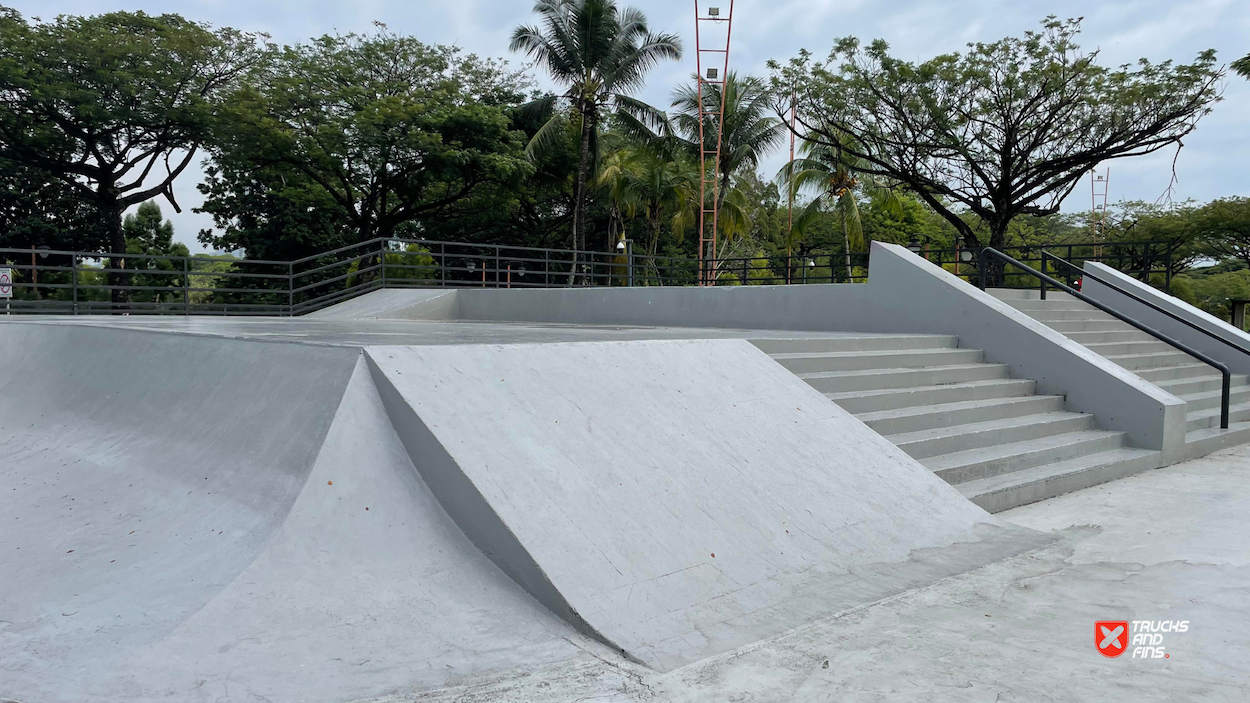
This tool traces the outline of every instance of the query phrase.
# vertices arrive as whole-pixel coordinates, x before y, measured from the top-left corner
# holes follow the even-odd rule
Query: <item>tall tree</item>
[[[29,24],[14,10],[0,7],[0,156],[56,176],[92,200],[110,231],[108,250],[119,254],[126,249],[121,216],[129,206],[163,195],[176,209],[171,184],[190,165],[209,134],[210,125],[223,99],[243,72],[260,61],[262,53],[259,36],[192,23],[176,15],[149,16],[143,13],[116,12],[92,17],[59,16],[55,21]],[[125,265],[115,258],[114,269]]]
[[[426,44],[379,27],[375,33],[324,36],[304,45],[289,46],[237,93],[211,154],[210,179],[201,189],[210,197],[205,207],[227,231],[224,235],[203,234],[200,239],[217,247],[249,246],[239,236],[256,239],[275,234],[267,221],[254,221],[253,205],[263,205],[287,223],[298,224],[307,241],[319,242],[341,235],[350,242],[395,236],[402,226],[408,234],[420,234],[422,221],[452,217],[475,205],[475,198],[492,188],[517,184],[532,170],[523,152],[522,135],[513,130],[505,107],[520,100],[527,83],[495,62],[460,55],[455,47]],[[308,212],[320,212],[326,217],[308,218]]]
[[[695,83],[679,87],[674,93],[672,103],[675,113],[672,119],[677,132],[684,137],[696,159],[700,158],[700,113],[704,115],[703,136],[706,142],[701,145],[704,151],[715,151],[719,127],[721,144],[720,161],[716,166],[721,181],[720,188],[722,196],[728,192],[732,177],[745,170],[756,171],[762,159],[783,142],[786,132],[786,126],[771,114],[771,94],[765,81],[753,76],[742,76],[729,70],[723,86],[705,82],[702,91],[702,110],[700,104],[699,76],[694,77]],[[724,98],[724,117],[721,123],[722,94]]]
[[[579,158],[575,185],[572,246],[579,251],[586,248],[588,186],[597,152],[598,129],[606,113],[624,113],[622,118],[654,123],[663,118],[655,109],[630,96],[642,86],[647,72],[661,61],[681,58],[681,40],[674,34],[651,32],[643,13],[633,8],[619,9],[613,0],[539,0],[533,9],[541,17],[541,26],[520,26],[512,34],[510,50],[520,52],[542,64],[556,83],[566,87],[561,95],[544,98],[533,105],[534,110],[550,110],[556,99],[564,100],[568,110],[552,110],[552,117],[534,136],[529,146],[531,153],[562,137],[571,112],[576,121],[579,134]]]
[[[803,136],[862,162],[867,173],[904,184],[949,221],[970,245],[1002,246],[1013,217],[1052,214],[1088,171],[1105,160],[1149,153],[1180,142],[1217,101],[1221,72],[1212,50],[1201,53],[1192,64],[1138,62],[1136,67],[1105,68],[1097,64],[1098,51],[1082,53],[1075,42],[1080,20],[1060,21],[1050,16],[1039,31],[990,43],[971,44],[965,53],[944,55],[918,64],[891,57],[888,45],[880,39],[864,47],[855,37],[839,40],[826,62],[813,62],[806,52],[784,66],[772,63],[774,87],[788,98],[792,90],[798,99],[798,119]],[[985,222],[990,234],[985,241],[961,215],[966,210]],[[777,111],[789,112],[789,99]]]
[[[840,147],[834,148],[820,141],[805,141],[801,148],[802,157],[786,164],[778,174],[778,179],[789,192],[814,191],[814,195],[796,220],[796,229],[801,231],[806,223],[815,217],[822,207],[831,208],[839,217],[844,243],[847,281],[852,278],[852,250],[864,248],[863,227],[858,204],[860,195],[865,195],[897,210],[899,201],[894,192],[882,178],[871,174],[864,161],[853,156],[849,150]],[[839,137],[841,142],[850,141],[850,136],[843,133]]]
[[[1216,254],[1237,259],[1250,268],[1250,197],[1230,197],[1211,201],[1194,212],[1199,239]]]

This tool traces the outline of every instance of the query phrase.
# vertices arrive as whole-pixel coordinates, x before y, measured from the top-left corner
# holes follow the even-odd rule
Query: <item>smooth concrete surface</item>
[[[427,289],[383,289],[307,314],[304,319],[396,319],[419,320],[450,320],[459,317],[455,290]]]
[[[870,331],[864,325],[871,314],[871,301],[867,296],[868,291],[862,284],[812,284],[804,285],[690,287],[576,288],[507,290],[491,289],[462,289],[456,292],[458,318],[464,320],[554,322],[576,324],[614,324],[691,327],[825,331]]]
[[[1134,447],[1163,451],[1166,462],[1182,460],[1186,419],[1184,402],[992,296],[897,245],[873,242],[868,298],[881,310],[866,331],[904,330],[958,335],[962,345],[984,350],[987,361],[1007,363],[1017,377],[1036,380],[1039,393],[1065,396],[1068,409],[1094,414],[1100,428],[1127,432]]]
[[[699,703],[706,701],[828,703],[879,703],[901,701],[944,703],[1139,703],[1239,703],[1250,699],[1250,553],[1244,544],[1250,510],[1250,448],[1241,447],[1001,513],[999,517],[1038,530],[1053,531],[1060,539],[1053,545],[816,622],[783,635],[666,674],[629,664],[568,664],[520,670],[494,680],[376,699],[376,703],[405,701],[473,703],[508,700],[540,703],[572,701]],[[1094,646],[1096,620],[1189,620],[1187,632],[1164,636],[1165,659],[1104,658]]]
[[[76,319],[0,322],[0,575],[0,701],[340,701],[504,680],[520,669],[623,667],[638,659],[662,670],[1045,544],[1051,536],[1000,524],[742,340],[464,345],[467,339],[551,338],[541,328],[503,325],[444,333],[443,343],[393,348],[423,361],[409,368],[351,341],[352,327],[333,322],[259,320],[251,338],[205,321]],[[431,392],[404,398],[479,490],[558,595],[594,626],[579,629],[554,613],[546,596],[463,526],[469,491],[453,496],[421,478],[434,454],[419,454],[374,384],[375,377],[400,390],[432,381]],[[364,353],[378,360],[379,375],[366,372]]]
[[[374,345],[444,345],[542,343],[679,339],[749,339],[853,336],[866,337],[876,333],[807,332],[786,330],[679,327],[659,327],[519,322],[418,321],[359,319],[172,317],[117,317],[95,316],[17,317],[8,322],[0,315],[0,332],[7,324],[118,329],[271,342],[289,342],[358,348]]]
[[[1035,534],[1003,532],[993,519],[919,464],[742,339],[570,344],[374,347],[366,349],[390,415],[418,471],[468,538],[540,601],[580,630],[656,669],[672,669],[830,614],[1039,544]]]
[[[1236,374],[1250,374],[1250,354],[1237,348],[1250,350],[1250,334],[1185,302],[1103,264],[1091,261],[1084,264],[1085,269],[1118,285],[1210,333],[1206,334],[1187,325],[1087,276],[1082,279],[1082,292],[1097,301],[1142,322],[1148,326],[1225,364]]]

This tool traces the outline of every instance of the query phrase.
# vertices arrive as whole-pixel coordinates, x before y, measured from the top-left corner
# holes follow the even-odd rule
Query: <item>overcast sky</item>
[[[1064,17],[1085,16],[1081,46],[1100,49],[1103,64],[1116,65],[1138,59],[1191,61],[1199,51],[1214,48],[1223,64],[1250,53],[1250,15],[1243,0],[1052,0],[1046,3],[1027,0],[740,0],[735,5],[731,66],[742,72],[764,73],[767,59],[787,59],[802,47],[823,58],[837,37],[885,38],[899,57],[917,60],[960,49],[969,41],[990,41],[1034,29],[1048,13]],[[26,15],[50,18],[57,14],[92,14],[119,9],[179,13],[190,19],[270,34],[276,42],[289,43],[330,32],[367,31],[374,20],[430,43],[454,44],[479,55],[507,57],[508,35],[517,24],[532,21],[532,3],[526,0],[351,0],[0,0]],[[1179,179],[1173,198],[1206,200],[1227,195],[1250,195],[1250,82],[1233,75],[1225,81],[1224,99],[1187,140],[1176,165]],[[680,33],[687,48],[686,59],[655,69],[640,96],[653,104],[667,106],[671,89],[694,71],[693,4],[668,0],[623,0],[645,11],[654,29]],[[1110,162],[1110,200],[1156,200],[1168,189],[1174,152]],[[178,239],[201,251],[194,234],[212,219],[189,212],[201,199],[195,187],[200,173],[188,172],[174,187],[184,213],[178,216],[162,203],[175,225]],[[1064,205],[1067,210],[1089,209],[1089,187],[1080,186]],[[786,158],[779,150],[764,167],[770,177]],[[727,7],[728,0],[699,3]]]

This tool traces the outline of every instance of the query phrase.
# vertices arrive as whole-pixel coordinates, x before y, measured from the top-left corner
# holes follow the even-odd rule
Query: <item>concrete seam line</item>
[[[632,662],[646,666],[644,662],[631,654],[590,625],[568,602],[521,542],[494,510],[469,477],[461,471],[455,460],[382,370],[367,348],[364,353],[384,408],[412,463],[445,512],[475,546],[524,590],[550,610],[580,631],[617,651]]]

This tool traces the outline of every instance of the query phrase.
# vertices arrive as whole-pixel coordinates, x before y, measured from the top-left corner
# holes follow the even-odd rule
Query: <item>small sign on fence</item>
[[[0,268],[0,299],[7,299],[12,298],[12,268]]]

